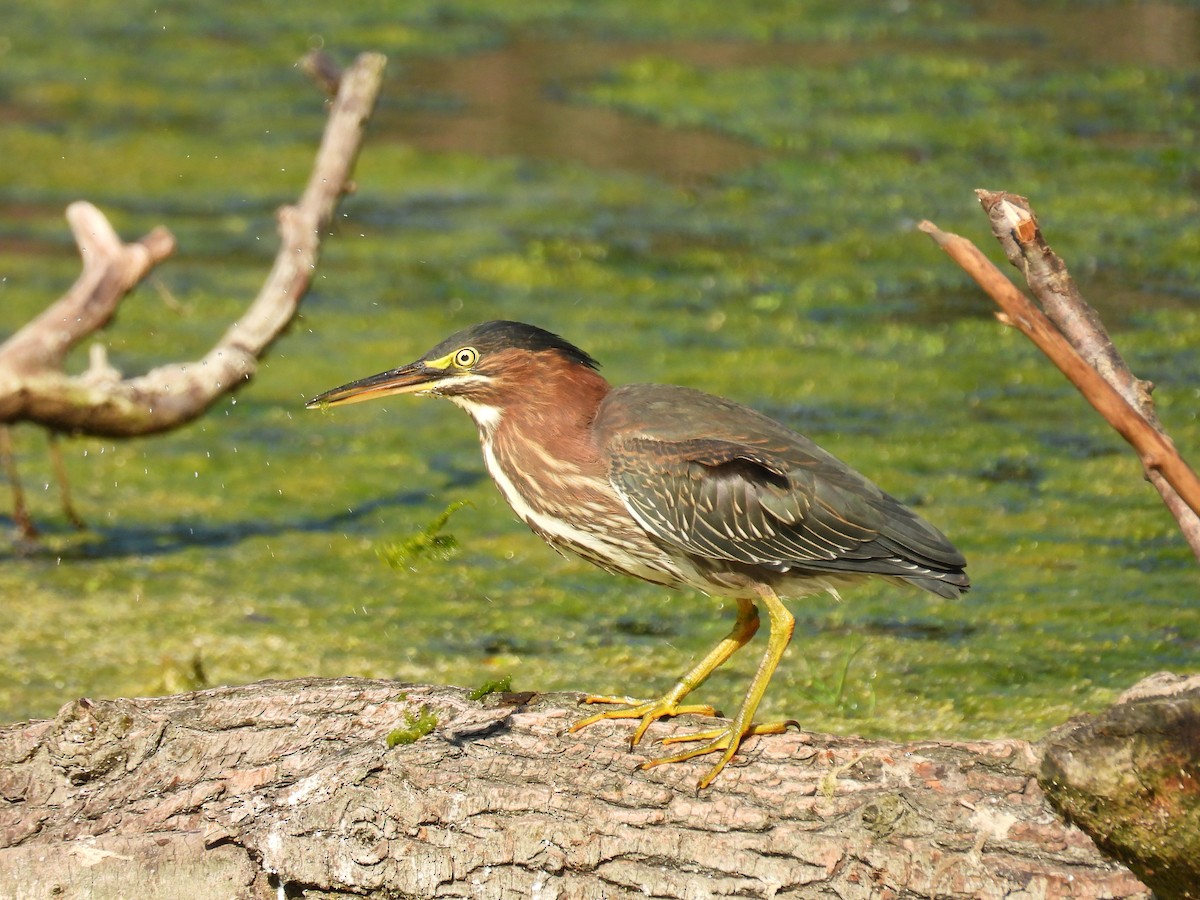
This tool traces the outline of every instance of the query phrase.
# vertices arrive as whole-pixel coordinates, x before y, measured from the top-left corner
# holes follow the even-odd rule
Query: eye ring
[[[456,351],[453,356],[453,362],[456,367],[466,369],[473,367],[478,362],[479,356],[478,351],[472,347],[465,347]]]

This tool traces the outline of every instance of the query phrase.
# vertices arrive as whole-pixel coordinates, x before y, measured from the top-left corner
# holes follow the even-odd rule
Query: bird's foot
[[[720,728],[662,738],[661,743],[665,745],[680,743],[705,742],[700,746],[687,749],[675,754],[658,758],[642,763],[638,768],[646,769],[665,764],[681,762],[712,753],[721,752],[720,760],[699,780],[698,789],[706,789],[734,755],[744,740],[749,736],[784,733],[789,726],[800,728],[799,722],[794,720],[766,723],[751,723],[743,727],[736,720]]]
[[[626,708],[600,712],[576,722],[569,730],[572,733],[603,720],[618,719],[641,719],[640,723],[631,738],[630,747],[636,747],[651,724],[659,719],[685,714],[695,714],[709,716],[719,715],[718,711],[709,705],[691,704],[683,705],[670,695],[651,701],[644,701],[636,698],[609,696],[595,696],[589,695],[581,701],[588,704],[608,704],[619,705]]]

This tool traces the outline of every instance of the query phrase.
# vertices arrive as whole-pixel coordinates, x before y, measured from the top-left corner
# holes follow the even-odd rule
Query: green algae
[[[428,524],[402,541],[382,544],[376,548],[377,555],[393,569],[415,568],[422,560],[443,562],[453,557],[459,550],[459,541],[454,535],[442,532],[451,516],[457,511],[470,505],[466,500],[452,503]]]
[[[400,746],[414,743],[434,731],[438,724],[438,717],[427,707],[422,707],[416,712],[406,712],[404,718],[404,725],[389,732],[386,739],[387,748],[391,749]]]
[[[503,693],[511,691],[512,687],[512,675],[506,675],[498,679],[494,679],[486,681],[482,684],[468,693],[467,698],[473,701],[478,701],[491,694],[496,693]]]

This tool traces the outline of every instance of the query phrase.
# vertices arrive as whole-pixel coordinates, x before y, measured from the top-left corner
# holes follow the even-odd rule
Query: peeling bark
[[[890,743],[812,734],[789,734],[752,739],[711,788],[698,794],[694,786],[704,761],[638,771],[635,766],[655,751],[628,748],[629,727],[611,722],[568,735],[578,697],[499,694],[475,703],[457,689],[350,679],[307,680],[216,689],[173,697],[66,704],[55,719],[0,729],[0,881],[7,897],[272,897],[276,895],[395,897],[614,897],[1045,898],[1149,898],[1149,892],[1128,870],[1104,857],[1084,832],[1061,822],[1037,784],[1038,752],[1023,741]],[[424,710],[438,718],[433,734],[388,750],[386,737]],[[657,723],[652,736],[672,734],[675,723]]]

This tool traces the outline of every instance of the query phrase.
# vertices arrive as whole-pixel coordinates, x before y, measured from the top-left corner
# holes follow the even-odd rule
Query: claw
[[[587,696],[583,702],[589,703],[619,704],[627,708],[600,712],[576,722],[568,731],[572,733],[603,720],[618,719],[641,719],[640,723],[631,737],[630,744],[631,748],[636,747],[651,724],[661,718],[671,717],[684,714],[694,714],[712,716],[719,714],[714,708],[707,705],[693,704],[681,705],[669,694],[658,700],[650,701],[642,701],[627,697]]]
[[[711,783],[735,754],[745,739],[750,736],[783,733],[790,725],[799,729],[799,723],[794,720],[765,723],[753,723],[741,729],[735,720],[724,727],[680,735],[674,735],[661,740],[663,745],[704,741],[708,742],[700,746],[687,749],[678,753],[654,759],[640,764],[638,768],[645,770],[659,765],[686,761],[702,755],[723,751],[721,758],[698,782],[698,789],[703,790]]]
[[[674,735],[663,738],[660,743],[664,745],[702,741],[712,741],[732,730],[733,725],[726,727],[684,734]],[[766,723],[752,723],[742,734],[742,739],[755,735],[778,734],[784,733],[790,725],[801,731],[799,723],[796,719],[776,722]]]
[[[643,770],[666,764],[681,762],[714,752],[723,751],[720,760],[698,781],[698,789],[704,789],[712,782],[736,752],[746,734],[737,734],[732,722],[728,727],[712,732],[706,732],[701,736],[684,736],[681,740],[701,739],[710,734],[715,734],[714,738],[701,746],[688,749],[675,754],[650,760],[639,765],[639,769]]]
[[[587,695],[580,702],[586,704],[610,704],[632,706],[639,706],[651,702],[642,699],[625,696],[591,695]]]
[[[665,739],[662,743],[706,742],[699,746],[643,763],[638,768],[645,769],[664,764],[680,762],[711,753],[721,752],[720,760],[699,782],[699,789],[706,788],[734,755],[745,738],[752,735],[781,733],[790,725],[800,726],[796,721],[756,724],[752,720],[772,675],[793,633],[794,619],[772,588],[759,584],[755,590],[767,606],[772,625],[767,648],[735,718],[723,727]],[[584,698],[586,703],[612,704],[626,707],[594,714],[576,723],[569,730],[574,732],[605,719],[637,718],[641,720],[631,739],[631,748],[638,744],[651,724],[659,719],[688,713],[710,716],[719,715],[713,707],[706,705],[683,705],[680,701],[703,682],[738,649],[747,643],[758,628],[758,611],[752,601],[742,598],[738,600],[738,617],[730,633],[658,700],[641,701],[628,697],[592,696]]]

